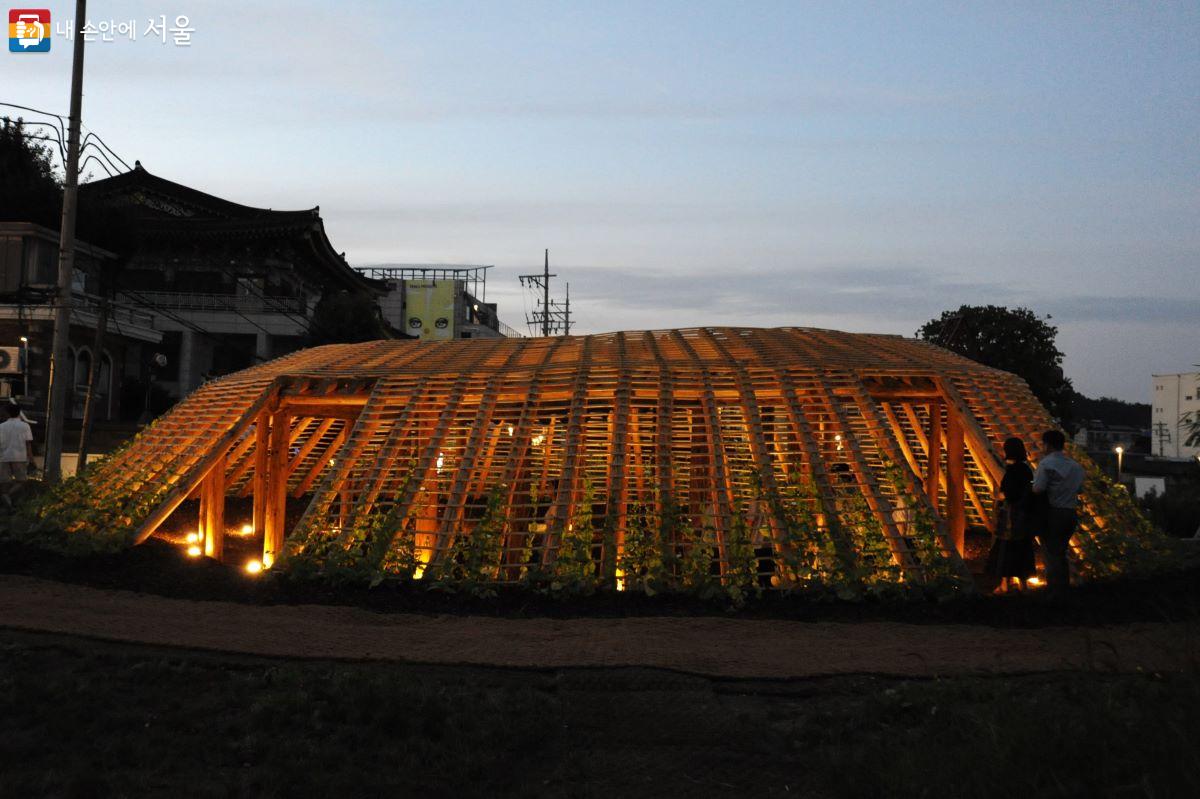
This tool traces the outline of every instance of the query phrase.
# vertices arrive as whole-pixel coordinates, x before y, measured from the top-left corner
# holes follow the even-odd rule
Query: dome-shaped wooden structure
[[[578,523],[589,530],[583,556],[594,559],[597,578],[617,575],[628,537],[669,516],[697,534],[672,533],[681,543],[706,541],[711,547],[714,573],[731,567],[730,542],[752,549],[760,571],[775,571],[774,581],[797,578],[781,565],[798,514],[808,516],[843,556],[855,557],[854,531],[833,522],[850,507],[878,534],[883,559],[900,574],[918,574],[935,557],[960,570],[964,528],[991,524],[993,491],[1003,471],[999,445],[1007,435],[1023,437],[1031,453],[1051,421],[1021,380],[918,340],[808,329],[704,328],[564,337],[433,342],[383,341],[312,348],[208,383],[145,431],[124,452],[98,465],[89,480],[107,495],[124,497],[137,542],[148,537],[189,498],[200,498],[200,536],[207,555],[222,557],[226,497],[253,497],[253,530],[262,536],[265,566],[285,554],[308,558],[348,549],[386,566],[398,546],[416,557],[417,571],[444,558],[485,523],[499,553],[494,578],[508,581],[528,564],[553,565]],[[1104,522],[1090,505],[1083,516],[1083,535],[1095,534]],[[916,518],[925,518],[933,549],[915,531]]]

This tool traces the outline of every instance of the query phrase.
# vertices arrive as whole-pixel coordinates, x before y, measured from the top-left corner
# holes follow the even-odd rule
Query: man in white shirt
[[[1060,430],[1047,430],[1042,437],[1044,450],[1035,475],[1032,489],[1034,493],[1044,495],[1050,506],[1040,535],[1048,587],[1055,591],[1069,588],[1070,582],[1067,555],[1068,546],[1077,526],[1078,495],[1084,482],[1085,474],[1081,465],[1064,453],[1065,437]]]
[[[7,419],[0,424],[0,498],[7,507],[12,507],[12,498],[22,487],[27,477],[28,466],[32,461],[32,445],[33,437],[30,425],[21,418],[21,409],[15,402],[6,403]]]

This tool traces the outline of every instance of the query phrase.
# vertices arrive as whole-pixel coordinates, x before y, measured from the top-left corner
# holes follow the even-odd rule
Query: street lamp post
[[[28,386],[29,360],[29,340],[27,336],[22,335],[20,338],[20,344],[21,348],[20,353],[20,363],[22,375],[22,400],[27,401],[29,390]]]
[[[1114,450],[1117,456],[1117,482],[1120,483],[1122,475],[1123,459],[1124,448],[1121,446],[1117,446]]]

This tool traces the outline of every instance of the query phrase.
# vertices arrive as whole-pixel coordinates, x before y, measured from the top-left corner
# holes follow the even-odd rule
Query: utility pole
[[[69,332],[74,264],[78,181],[79,142],[85,41],[83,30],[86,23],[86,0],[76,0],[75,24],[76,32],[74,41],[66,167],[60,240],[58,287],[51,366],[45,454],[44,477],[47,482],[56,482],[60,479],[64,421],[69,393],[72,389],[73,376],[66,373],[69,345]]]
[[[531,286],[541,290],[542,297],[540,310],[535,310],[531,315],[527,316],[527,324],[535,324],[540,322],[541,334],[545,337],[550,336],[552,330],[549,293],[550,278],[558,276],[549,272],[548,248],[545,252],[544,269],[542,274],[519,275],[519,280],[522,286]]]
[[[537,306],[533,312],[526,314],[526,322],[532,330],[536,326],[540,327],[542,336],[547,337],[560,334],[569,334],[571,325],[570,310],[569,283],[567,287],[565,303],[550,299],[550,279],[558,275],[549,272],[548,248],[545,252],[544,268],[542,274],[519,275],[521,286],[537,289],[541,296],[535,302]]]
[[[78,451],[77,473],[81,473],[87,464],[89,446],[91,442],[91,428],[95,417],[96,391],[98,376],[102,366],[107,323],[110,310],[107,292],[102,288],[98,318],[87,380],[87,386],[81,423]]]
[[[549,281],[550,277],[548,261],[548,247],[544,254],[545,258],[544,262],[543,285],[544,296],[543,299],[543,336],[547,338],[550,334],[549,297]]]
[[[1159,421],[1161,422],[1156,423],[1154,432],[1158,440],[1159,456],[1165,456],[1165,444],[1172,442],[1172,438],[1168,423]]]

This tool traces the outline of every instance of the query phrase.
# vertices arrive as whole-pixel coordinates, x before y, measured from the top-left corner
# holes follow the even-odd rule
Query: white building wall
[[[1189,431],[1183,420],[1188,414],[1194,420],[1200,413],[1200,372],[1153,375],[1151,445],[1152,454],[1168,457],[1186,458],[1200,456],[1200,446],[1185,446]]]

